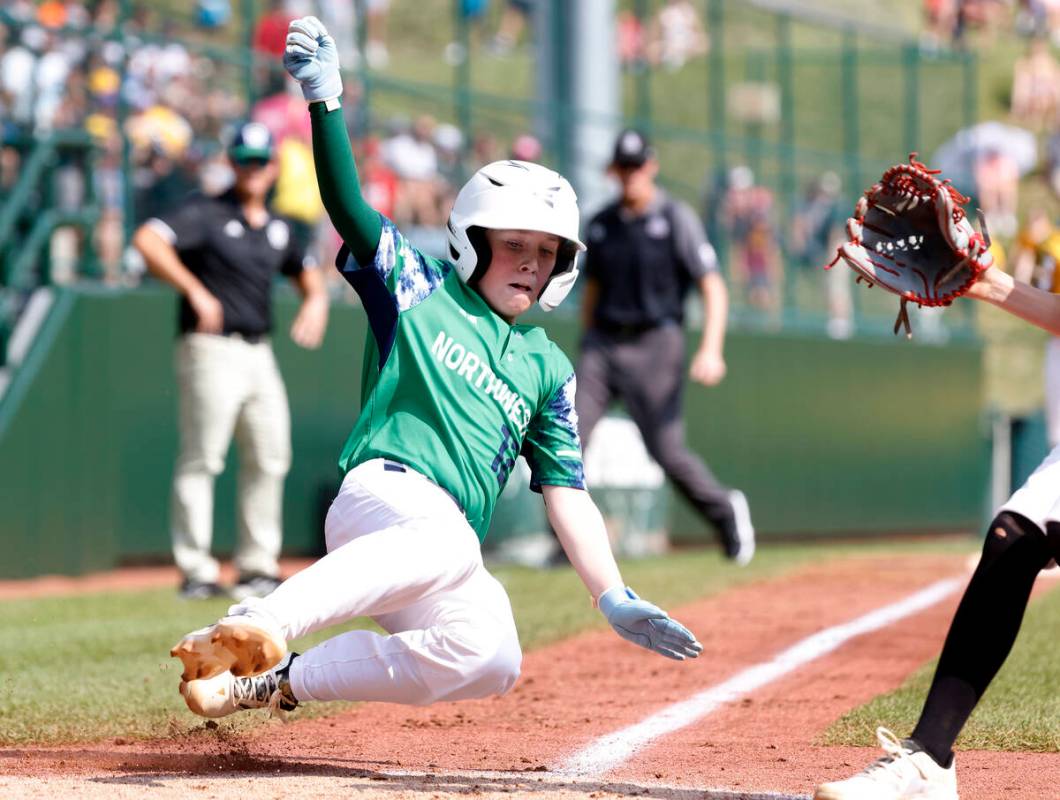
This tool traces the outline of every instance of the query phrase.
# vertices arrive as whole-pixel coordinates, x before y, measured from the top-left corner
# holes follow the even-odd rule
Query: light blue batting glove
[[[606,591],[598,600],[598,606],[614,630],[622,637],[633,643],[675,660],[698,657],[703,648],[690,631],[656,606],[641,599],[628,587],[617,586]]]
[[[341,96],[343,88],[335,42],[318,19],[312,15],[291,21],[289,26],[283,62],[287,71],[301,86],[304,98],[309,102],[333,100]]]

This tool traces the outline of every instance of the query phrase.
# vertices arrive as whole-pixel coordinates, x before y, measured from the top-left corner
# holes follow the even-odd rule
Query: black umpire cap
[[[639,167],[655,157],[654,150],[644,133],[632,128],[627,128],[620,133],[616,140],[611,165],[613,167]]]
[[[245,122],[237,128],[228,146],[227,152],[232,161],[237,163],[264,162],[271,160],[273,155],[273,142],[271,134],[266,126],[257,122]]]

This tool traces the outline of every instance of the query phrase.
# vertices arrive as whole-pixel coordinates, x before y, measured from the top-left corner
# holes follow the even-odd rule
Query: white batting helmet
[[[538,303],[546,312],[555,309],[569,293],[578,275],[577,255],[587,248],[579,239],[579,212],[576,195],[568,181],[556,172],[531,162],[506,160],[491,163],[478,170],[462,188],[457,196],[447,224],[449,254],[460,277],[467,283],[474,283],[484,274],[491,256],[487,241],[480,229],[529,230],[557,235],[562,241],[553,271],[538,297]]]

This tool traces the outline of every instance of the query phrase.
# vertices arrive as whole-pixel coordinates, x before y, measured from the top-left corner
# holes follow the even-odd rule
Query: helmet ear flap
[[[539,295],[543,296],[551,283],[558,278],[568,273],[573,269],[578,252],[577,244],[564,239],[559,246],[554,269],[548,279],[542,287]]]
[[[484,229],[477,226],[467,228],[466,235],[476,254],[476,264],[471,276],[466,280],[469,285],[477,283],[484,275],[487,270],[492,259],[492,251]]]
[[[568,240],[563,240],[559,248],[557,256],[557,264],[564,266],[561,272],[568,272],[573,266],[578,253],[578,248],[577,244]]]

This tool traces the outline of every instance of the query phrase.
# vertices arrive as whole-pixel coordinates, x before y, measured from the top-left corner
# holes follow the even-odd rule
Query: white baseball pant
[[[1051,448],[1060,445],[1060,338],[1051,337],[1046,345],[1044,371],[1045,407],[1048,440]]]
[[[1019,489],[998,509],[998,513],[1008,511],[1021,514],[1045,530],[1045,524],[1049,521],[1060,521],[1060,445],[1053,449]]]
[[[382,701],[418,705],[506,693],[519,677],[521,652],[510,603],[503,586],[484,568],[478,538],[449,494],[421,474],[390,461],[375,458],[350,470],[324,522],[328,555],[291,577],[258,605],[274,616],[289,640],[359,616],[371,616],[389,635],[362,630],[342,633],[305,652],[292,663],[290,678],[293,692],[299,700]]]

